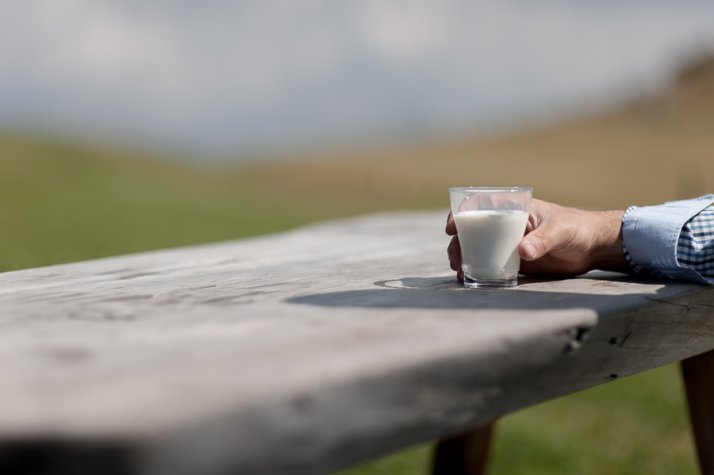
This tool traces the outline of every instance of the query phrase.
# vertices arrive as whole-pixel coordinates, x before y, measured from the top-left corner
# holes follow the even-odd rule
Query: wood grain
[[[443,213],[404,213],[376,215],[314,226],[275,236],[0,274],[0,407],[13,409],[0,411],[0,461],[17,460],[18,447],[30,447],[47,456],[81,464],[81,452],[136,474],[224,474],[323,473],[420,442],[456,434],[535,403],[683,359],[714,348],[714,289],[692,284],[637,280],[614,274],[591,274],[582,278],[553,281],[524,280],[517,289],[483,291],[460,288],[448,268]]]

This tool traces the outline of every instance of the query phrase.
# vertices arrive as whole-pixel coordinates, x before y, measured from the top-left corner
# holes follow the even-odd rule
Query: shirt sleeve
[[[625,256],[633,271],[640,273],[650,273],[675,279],[714,284],[714,195],[711,194],[689,200],[669,202],[659,206],[629,207],[625,214],[622,225],[623,248]]]

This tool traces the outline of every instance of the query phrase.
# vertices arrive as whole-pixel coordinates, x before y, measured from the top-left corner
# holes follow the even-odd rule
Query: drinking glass
[[[516,286],[520,260],[517,248],[524,235],[528,219],[533,190],[529,187],[453,187],[449,189],[451,209],[456,226],[461,250],[464,286],[471,288],[503,288]]]

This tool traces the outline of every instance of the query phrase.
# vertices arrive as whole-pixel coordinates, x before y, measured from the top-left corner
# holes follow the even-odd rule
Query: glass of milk
[[[532,197],[532,187],[454,187],[449,189],[451,209],[456,226],[460,244],[465,286],[471,288],[500,288],[516,286],[520,260],[517,248],[525,232],[529,214],[529,208]]]

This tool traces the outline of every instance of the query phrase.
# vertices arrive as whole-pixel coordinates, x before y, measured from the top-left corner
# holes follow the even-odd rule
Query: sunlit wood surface
[[[443,213],[381,214],[313,226],[273,236],[0,274],[0,469],[29,470],[43,463],[47,473],[77,473],[77,468],[110,473],[161,474],[279,474],[324,473],[416,443],[462,432],[519,408],[679,360],[714,348],[714,289],[699,285],[635,279],[617,274],[593,273],[581,278],[547,281],[524,278],[516,289],[483,291],[461,288],[448,268]]]

